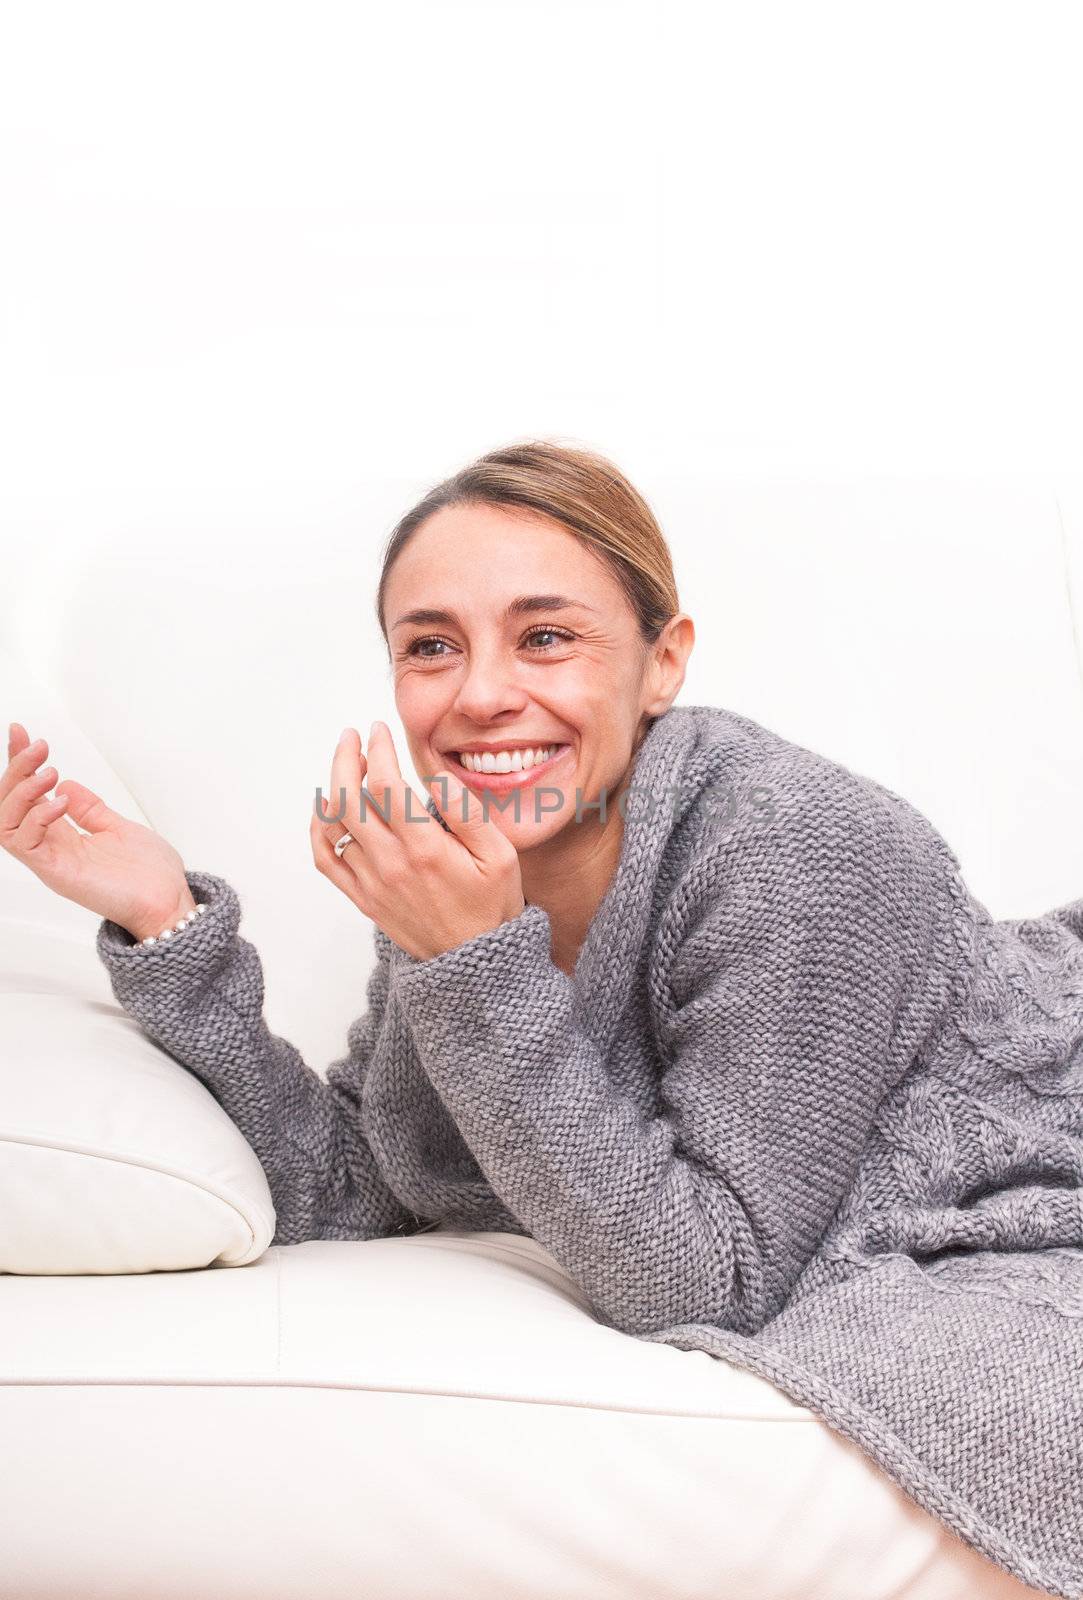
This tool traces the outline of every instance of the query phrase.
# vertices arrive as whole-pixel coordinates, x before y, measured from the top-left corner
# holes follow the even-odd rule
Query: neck
[[[548,914],[551,931],[551,955],[554,963],[570,976],[592,921],[614,877],[620,858],[624,824],[620,803],[629,786],[642,734],[637,739],[625,772],[608,797],[604,824],[596,811],[590,814],[592,820],[578,823],[572,820],[546,843],[519,855],[521,878],[526,902],[539,905]]]
[[[549,915],[553,961],[570,975],[593,918],[610,885],[619,862],[624,824],[614,798],[605,821],[570,823],[545,844],[520,854],[519,861],[524,895],[527,902],[539,905]]]

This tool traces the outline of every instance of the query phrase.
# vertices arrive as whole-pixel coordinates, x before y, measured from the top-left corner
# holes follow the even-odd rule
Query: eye
[[[532,629],[525,637],[530,638],[540,635],[550,635],[560,641],[566,641],[575,637],[566,631],[547,625],[543,625]],[[546,646],[540,647],[533,646],[528,647],[535,651],[554,648],[552,646]]]
[[[403,651],[404,656],[419,656],[423,659],[437,659],[432,656],[421,656],[421,646],[429,644],[443,644],[447,641],[434,637],[425,637],[411,642]]]
[[[437,660],[442,658],[442,654],[432,653],[422,650],[423,645],[448,645],[448,641],[438,636],[424,636],[413,641],[402,651],[405,656],[425,660]],[[540,635],[550,635],[557,643],[573,639],[574,635],[567,631],[548,625],[540,625],[530,629],[523,639],[533,639]],[[530,645],[526,646],[530,653],[542,654],[556,647],[554,643],[547,645]]]

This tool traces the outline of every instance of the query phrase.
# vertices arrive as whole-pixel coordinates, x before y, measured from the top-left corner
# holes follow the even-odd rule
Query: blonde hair
[[[426,518],[446,506],[475,503],[526,508],[560,523],[608,564],[634,610],[644,650],[656,641],[665,623],[680,610],[669,547],[646,501],[612,462],[597,453],[544,440],[529,440],[490,451],[431,489],[394,527],[385,545],[376,602],[377,620],[386,644],[385,592],[392,565]]]

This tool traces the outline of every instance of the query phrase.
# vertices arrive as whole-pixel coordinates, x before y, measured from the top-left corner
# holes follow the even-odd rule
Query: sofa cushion
[[[0,1430],[13,1471],[4,1487],[4,1591],[34,1600],[71,1594],[164,1600],[353,1600],[367,1594],[386,1600],[554,1600],[810,1600],[1017,1600],[1030,1593],[908,1499],[860,1450],[758,1377],[709,1356],[632,1338],[597,1321],[565,1269],[531,1237],[440,1228],[409,1238],[274,1245],[246,1269],[91,1279],[0,1277]]]
[[[242,1265],[258,1258],[270,1245],[276,1217],[266,1177],[255,1153],[209,1091],[102,992],[104,976],[92,943],[23,919],[0,919],[0,1217],[0,1272],[23,1274],[114,1274]]]

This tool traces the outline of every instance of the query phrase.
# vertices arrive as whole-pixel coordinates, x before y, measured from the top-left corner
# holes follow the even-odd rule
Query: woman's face
[[[420,526],[391,568],[384,595],[396,703],[419,779],[447,768],[482,802],[488,790],[487,815],[518,849],[535,847],[574,823],[578,793],[584,823],[597,825],[601,814],[584,808],[605,790],[609,815],[639,739],[644,717],[661,714],[676,695],[680,679],[645,662],[634,611],[607,566],[562,526],[541,515],[483,504],[443,507]],[[458,755],[480,748],[494,752],[496,771],[465,770]],[[525,768],[521,751],[546,752],[539,764]],[[419,610],[441,616],[412,617]]]

